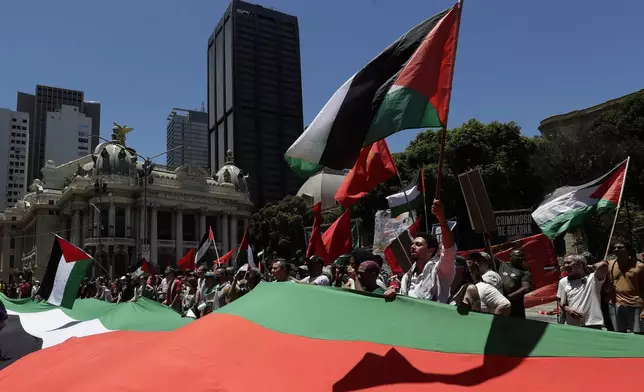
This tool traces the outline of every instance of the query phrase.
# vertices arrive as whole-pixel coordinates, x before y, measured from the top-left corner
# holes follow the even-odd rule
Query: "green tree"
[[[313,214],[312,209],[308,208],[303,198],[296,196],[288,196],[276,204],[267,204],[256,213],[254,214],[250,223],[250,228],[253,244],[258,247],[264,249],[268,248],[280,257],[289,258],[294,257],[297,251],[306,247],[303,228],[312,224],[313,220]]]

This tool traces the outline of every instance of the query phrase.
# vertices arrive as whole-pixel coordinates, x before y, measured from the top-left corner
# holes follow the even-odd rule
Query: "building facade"
[[[551,116],[541,121],[538,129],[544,137],[553,137],[559,135],[570,138],[581,137],[594,125],[596,120],[602,115],[608,111],[615,108],[623,102],[639,94],[644,93],[644,89],[636,92],[617,98],[606,101],[606,102],[583,109],[575,110],[568,113]]]
[[[60,109],[54,112],[47,112],[46,129],[45,157],[46,161],[63,162],[67,162],[75,160],[80,157],[90,154],[91,150],[92,119],[81,113],[78,107],[67,105],[61,105]]]
[[[98,136],[100,132],[100,102],[84,101],[84,91],[66,89],[41,85],[37,85],[35,94],[17,92],[17,111],[30,114],[29,141],[28,157],[29,161],[29,169],[27,181],[30,185],[35,178],[41,178],[41,169],[45,166],[46,158],[47,120],[48,112],[55,112],[61,109],[62,105],[67,105],[79,108],[80,112],[91,118],[93,135],[90,139],[90,152],[98,145]]]
[[[0,214],[0,278],[8,280],[10,275],[26,270],[31,271],[37,279],[44,275],[55,233],[84,249],[96,259],[93,274],[119,276],[124,274],[146,253],[152,263],[161,271],[167,266],[176,266],[177,260],[191,248],[196,248],[207,227],[212,227],[219,252],[211,250],[207,256],[209,261],[237,246],[250,217],[252,206],[247,193],[246,179],[235,165],[231,154],[227,157],[227,162],[213,178],[205,169],[188,163],[173,170],[153,165],[147,172],[134,150],[116,142],[106,142],[98,145],[92,153],[61,165],[49,161],[43,169],[43,180],[35,179],[24,198]]]
[[[167,166],[172,168],[191,163],[205,169],[209,169],[210,165],[208,153],[208,114],[204,112],[175,108],[168,114],[167,133]]]
[[[29,130],[29,116],[27,113],[17,112],[7,109],[0,109],[0,211],[4,211],[5,208],[14,206],[16,202],[22,198],[27,186],[26,174],[27,170],[27,150],[29,139],[28,128]]]
[[[287,195],[296,193],[302,182],[285,163],[283,154],[303,131],[303,126],[300,51],[298,19],[294,16],[237,0],[233,0],[208,40],[207,65],[209,144],[210,164],[213,171],[224,165],[227,151],[232,149],[239,167],[252,175],[249,185],[251,197],[257,208],[270,201],[277,201]]]

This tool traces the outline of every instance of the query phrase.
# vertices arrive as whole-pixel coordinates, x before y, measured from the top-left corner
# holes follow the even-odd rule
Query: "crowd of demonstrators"
[[[0,292],[10,298],[32,298],[35,294],[38,289],[40,284],[38,280],[31,282],[23,275],[21,275],[13,282],[8,284],[0,279]]]

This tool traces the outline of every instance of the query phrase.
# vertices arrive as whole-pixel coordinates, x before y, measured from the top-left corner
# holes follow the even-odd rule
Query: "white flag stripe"
[[[550,201],[536,209],[533,213],[532,216],[536,224],[540,225],[551,220],[557,216],[573,210],[580,209],[593,205],[599,200],[596,198],[591,198],[591,196],[599,187],[599,185],[591,187],[579,189],[562,195]]]
[[[95,335],[114,331],[108,329],[101,323],[99,319],[93,319],[91,320],[85,321],[68,327],[44,332],[39,336],[43,341],[42,349],[44,349],[61,343],[73,337],[81,337]]]
[[[343,103],[347,93],[352,83],[354,75],[339,88],[329,100],[307,128],[291,146],[287,151],[285,155],[289,157],[301,159],[310,162],[318,164],[323,154],[330,133],[339,110]]]
[[[256,269],[257,269],[257,267],[254,261],[252,250],[252,249],[249,244],[247,251],[247,261],[249,265],[249,267]]]
[[[50,295],[47,300],[47,302],[53,305],[60,306],[63,299],[64,294],[66,285],[71,273],[75,263],[71,262],[71,263],[66,262],[64,255],[61,255],[54,281],[54,283]]]
[[[417,185],[415,185],[408,190],[404,192],[400,192],[386,197],[389,207],[392,208],[400,206],[406,204],[407,200],[411,201],[420,195],[420,192]],[[405,192],[408,195],[405,198]]]

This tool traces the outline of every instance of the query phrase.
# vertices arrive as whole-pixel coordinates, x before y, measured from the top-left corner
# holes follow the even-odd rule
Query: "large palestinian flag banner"
[[[628,164],[628,159],[619,164],[609,172],[599,178],[580,186],[567,186],[559,188],[550,194],[546,198],[532,214],[534,220],[546,236],[553,238],[581,225],[589,215],[596,211],[615,209],[620,202],[626,176]]]
[[[153,301],[142,298],[135,302],[117,304],[91,299],[79,299],[75,301],[73,310],[51,305],[43,301],[37,302],[30,299],[10,299],[0,293],[0,299],[6,307],[9,319],[6,327],[0,331],[0,370],[32,352],[58,345],[71,338],[100,334],[121,330],[140,331],[166,331],[176,329],[190,322],[190,319],[183,318],[176,312]]]
[[[338,89],[303,133],[285,153],[285,159],[294,171],[302,176],[310,176],[324,166],[336,169],[352,168],[363,147],[369,145],[394,133],[407,129],[434,127],[445,127],[450,99],[461,7],[460,3],[420,23],[406,33],[355,74]]]
[[[41,389],[72,391],[104,390],[151,391],[157,390],[236,391],[462,391],[466,389],[487,392],[510,391],[534,392],[553,391],[641,391],[641,380],[637,377],[613,377],[609,375],[636,374],[644,365],[644,339],[638,336],[475,313],[460,315],[453,306],[403,297],[387,304],[382,297],[365,295],[334,288],[282,283],[262,283],[247,295],[211,314],[174,331],[149,333],[122,331],[69,340],[63,344],[27,356],[0,372],[0,385],[7,390],[36,391]],[[557,377],[561,370],[579,377]]]

